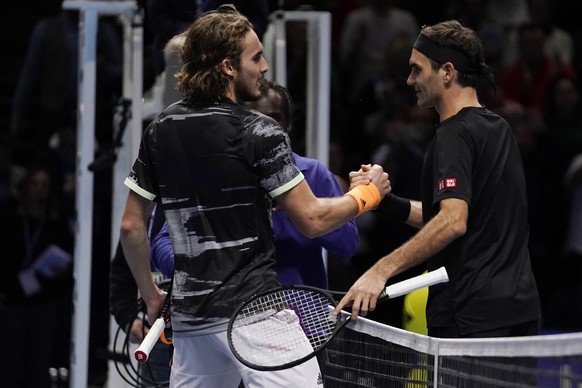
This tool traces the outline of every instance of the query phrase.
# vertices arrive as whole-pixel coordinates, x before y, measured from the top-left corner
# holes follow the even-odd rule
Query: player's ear
[[[222,72],[227,75],[234,78],[234,74],[236,70],[234,67],[232,62],[230,58],[226,57],[221,61],[219,65]]]
[[[445,82],[449,82],[453,79],[455,70],[454,65],[450,62],[446,62],[442,65],[443,75],[443,79]]]

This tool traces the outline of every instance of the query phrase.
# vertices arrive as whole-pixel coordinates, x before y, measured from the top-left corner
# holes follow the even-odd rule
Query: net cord
[[[437,356],[479,356],[486,357],[490,356],[501,357],[553,357],[577,355],[582,354],[582,333],[550,334],[507,338],[503,337],[495,338],[461,339],[447,339],[431,337],[382,324],[359,316],[356,321],[351,321],[346,325],[350,329],[376,337],[420,352]]]

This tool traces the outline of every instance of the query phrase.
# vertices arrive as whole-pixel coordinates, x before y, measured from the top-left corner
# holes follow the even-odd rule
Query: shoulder
[[[237,110],[235,114],[243,123],[245,127],[249,128],[254,135],[267,137],[277,135],[287,135],[286,131],[282,128],[278,122],[272,118],[257,111],[240,106]]]
[[[506,120],[497,114],[484,107],[478,108],[472,107],[470,108],[465,108],[456,115],[442,123],[438,129],[436,134],[438,142],[454,142],[456,138],[458,140],[470,141],[472,143],[479,143],[486,138],[493,136],[500,136],[512,132]]]

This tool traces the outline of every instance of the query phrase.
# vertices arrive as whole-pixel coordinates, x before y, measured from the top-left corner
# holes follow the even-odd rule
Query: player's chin
[[[254,92],[255,95],[258,100],[261,96],[260,81],[256,81],[258,82],[254,85],[256,86]]]
[[[253,94],[253,96],[255,100],[255,101],[260,99],[261,98],[261,94],[260,90],[257,90],[256,93]]]
[[[256,101],[260,99],[261,97],[261,93],[258,82],[252,86],[246,89],[244,95],[245,93],[246,97],[245,100],[252,101]]]

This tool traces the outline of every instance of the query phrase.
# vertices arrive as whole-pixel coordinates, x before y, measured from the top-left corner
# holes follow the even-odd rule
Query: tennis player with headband
[[[476,33],[454,19],[423,28],[414,45],[409,62],[411,70],[406,83],[415,89],[418,107],[436,109],[440,122],[427,152],[421,177],[421,202],[388,195],[376,211],[383,215],[418,228],[417,234],[394,251],[381,258],[357,280],[338,305],[336,312],[347,306],[352,306],[352,320],[375,309],[378,296],[389,279],[407,269],[426,261],[429,271],[445,265],[450,279],[448,283],[430,287],[427,308],[428,335],[439,337],[498,337],[537,334],[540,314],[537,286],[531,267],[528,246],[529,233],[526,188],[522,162],[512,130],[505,120],[480,104],[476,90],[478,82],[484,79],[494,87],[494,77],[485,63],[483,46]],[[366,179],[360,172],[350,174],[352,185]]]

